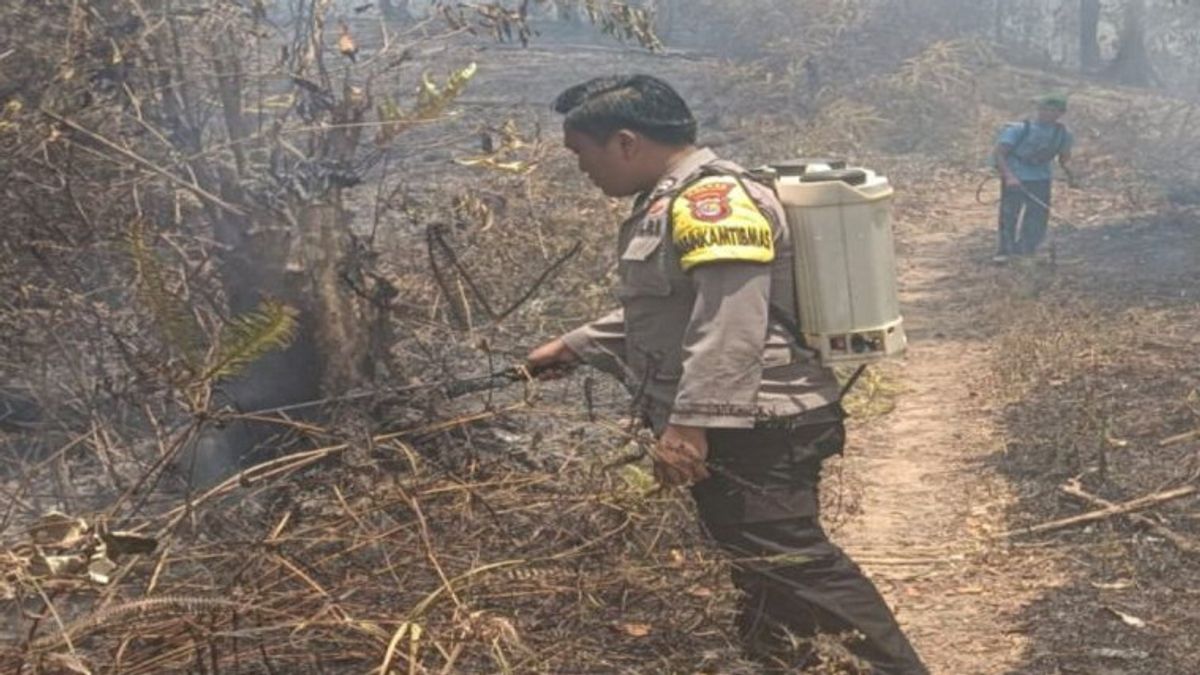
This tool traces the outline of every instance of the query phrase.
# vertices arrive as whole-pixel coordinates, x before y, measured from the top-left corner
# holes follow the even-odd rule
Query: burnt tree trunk
[[[361,139],[362,123],[370,105],[365,92],[347,83],[332,109],[329,129],[313,140],[311,157],[294,169],[300,173],[319,165],[331,174],[324,185],[313,184],[304,199],[294,194],[269,209],[244,190],[248,163],[239,143],[249,137],[242,105],[245,88],[235,48],[224,42],[217,42],[215,70],[221,75],[218,93],[226,132],[232,141],[231,160],[210,171],[197,171],[231,208],[208,204],[205,211],[220,249],[221,277],[231,316],[251,311],[267,298],[280,301],[299,311],[298,329],[290,347],[255,360],[237,376],[217,384],[216,403],[247,412],[297,404],[343,394],[369,379],[370,322],[368,303],[350,288],[345,267],[352,250],[350,215],[343,207],[343,181],[353,180],[351,167]],[[280,428],[268,423],[240,420],[221,428],[209,428],[179,460],[193,484],[208,485],[247,463],[263,459],[257,452]],[[318,412],[314,407],[299,411],[301,417]]]
[[[269,297],[283,301],[302,312],[299,338],[267,372],[253,372],[242,378],[261,380],[253,389],[273,388],[277,391],[259,402],[272,406],[339,394],[362,383],[368,376],[366,303],[345,282],[342,266],[350,256],[351,230],[348,213],[343,209],[342,187],[332,187],[321,197],[304,201],[290,200],[287,217],[276,211],[258,210],[252,218],[222,219],[227,225],[217,230],[227,232],[229,238],[220,242],[229,250],[224,259],[223,280],[233,313],[247,312]],[[357,148],[366,101],[350,92],[339,104],[329,137],[325,138],[326,156],[336,163],[350,160]],[[234,182],[224,182],[222,191],[231,201],[242,197]]]
[[[300,270],[303,285],[297,301],[303,300],[313,323],[314,346],[319,357],[318,363],[306,364],[319,378],[320,390],[326,395],[338,395],[362,384],[369,375],[368,340],[368,320],[362,300],[351,293],[343,277],[342,266],[349,254],[349,226],[347,213],[340,207],[340,197],[330,203],[306,206],[301,211],[299,220],[301,227]]]

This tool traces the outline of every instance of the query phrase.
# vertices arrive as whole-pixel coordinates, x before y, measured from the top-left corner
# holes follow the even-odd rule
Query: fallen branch
[[[161,176],[176,186],[189,191],[198,197],[208,201],[234,215],[245,215],[243,211],[195,183],[190,183],[176,176],[164,168],[108,139],[102,135],[92,131],[67,118],[62,117],[44,107],[41,112],[50,118],[86,136],[157,175]]]
[[[1152,531],[1168,540],[1182,552],[1193,555],[1200,554],[1200,542],[1181,535],[1143,514],[1133,512],[1124,514],[1136,523],[1147,526]],[[1086,492],[1079,483],[1077,479],[1073,479],[1059,488],[1066,494],[1080,499],[1094,506],[1104,509],[1109,509],[1117,507],[1114,503]]]
[[[1159,441],[1159,447],[1165,447],[1195,439],[1195,438],[1200,437],[1200,429],[1196,429],[1194,430],[1174,435]]]
[[[436,281],[449,301],[451,295],[434,251],[435,247],[442,251],[462,280],[481,305],[493,325],[498,324],[518,309],[526,302],[567,262],[579,253],[582,248],[582,243],[578,241],[565,253],[559,257],[541,273],[521,296],[502,311],[496,312],[487,298],[461,261],[451,245],[446,240],[440,226],[434,224],[427,229],[427,244],[431,267]],[[469,312],[470,308],[464,295],[462,312]],[[452,302],[448,304],[457,315],[459,310]]]
[[[244,488],[248,488],[299,470],[350,450],[354,447],[351,443],[340,443],[307,451],[290,454],[252,466],[242,471],[169,511],[162,517],[168,523],[159,530],[158,536],[164,538],[194,509],[216,497],[223,496]],[[485,411],[415,428],[373,436],[370,442],[377,444],[401,438],[443,431],[498,416],[525,407],[523,403],[489,411]],[[136,533],[143,528],[135,527],[130,530]]]
[[[565,263],[578,254],[582,247],[582,242],[576,241],[574,245],[564,254],[557,259],[541,273],[525,293],[507,308],[494,318],[494,322],[498,323],[506,318],[515,311],[537,292],[544,282],[557,272]]]
[[[1033,526],[1005,532],[996,536],[1000,537],[1010,537],[1047,532],[1082,524],[1090,523],[1141,510],[1153,506],[1193,495],[1200,491],[1195,485],[1189,485],[1145,496],[1119,504],[1114,504],[1094,511]]]

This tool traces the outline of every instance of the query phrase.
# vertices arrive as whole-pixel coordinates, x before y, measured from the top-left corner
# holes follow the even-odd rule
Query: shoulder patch
[[[710,183],[685,191],[683,196],[687,203],[692,219],[700,221],[714,223],[719,222],[730,216],[732,212],[732,206],[730,200],[730,194],[737,185],[726,183]]]
[[[714,262],[733,261],[768,263],[774,259],[774,235],[770,224],[743,187],[735,178],[728,176],[714,176],[699,180],[681,192],[675,201],[672,210],[672,234],[674,243],[679,250],[683,269],[687,272],[698,265]]]

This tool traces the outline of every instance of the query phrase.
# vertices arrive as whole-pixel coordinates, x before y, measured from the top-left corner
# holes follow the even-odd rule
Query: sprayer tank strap
[[[1022,129],[1012,145],[1012,152],[1021,161],[1031,164],[1045,164],[1052,161],[1063,149],[1066,139],[1065,127],[1061,123],[1055,122],[1054,126],[1052,142],[1047,146],[1035,149],[1031,154],[1020,151],[1031,135],[1033,124],[1031,120],[1026,119],[1022,123]]]
[[[751,198],[759,212],[770,221],[775,217],[754,198],[754,194],[744,182],[750,180],[776,194],[774,181],[767,175],[757,174],[742,168],[721,166],[720,161],[704,166],[694,179],[680,183],[652,198],[648,195],[638,200],[635,210],[647,208],[649,204],[664,198],[670,199],[666,213],[672,213],[675,201],[683,191],[696,181],[716,175],[725,175],[734,179]],[[804,334],[797,319],[791,319],[784,310],[772,303],[766,308],[771,320],[781,325],[793,339],[792,349],[796,358],[811,359],[816,357],[816,352],[811,350],[804,342]],[[787,227],[787,222],[780,222],[779,227]]]
[[[806,343],[803,331],[799,323],[798,314],[796,320],[790,317],[785,310],[772,303],[768,306],[769,317],[784,328],[794,340],[792,346],[795,356],[806,359],[816,358],[817,352],[809,348]],[[771,190],[772,194],[778,195],[773,179],[769,174],[758,173],[740,168],[735,170],[717,165],[710,165],[705,167],[701,175],[729,175],[735,177],[745,190],[745,181],[749,180]],[[759,205],[756,200],[756,206],[770,219],[770,214]],[[782,227],[788,227],[788,222],[778,224]]]

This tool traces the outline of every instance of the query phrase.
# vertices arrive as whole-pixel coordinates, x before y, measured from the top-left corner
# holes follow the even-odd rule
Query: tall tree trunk
[[[1101,57],[1098,36],[1099,22],[1101,15],[1101,0],[1080,0],[1080,59],[1081,67],[1084,72],[1095,72],[1101,67]]]
[[[1119,40],[1117,54],[1108,69],[1108,76],[1122,84],[1133,86],[1149,86],[1158,82],[1146,45],[1145,32],[1145,22],[1146,4],[1145,0],[1127,0],[1125,7],[1124,20]]]

